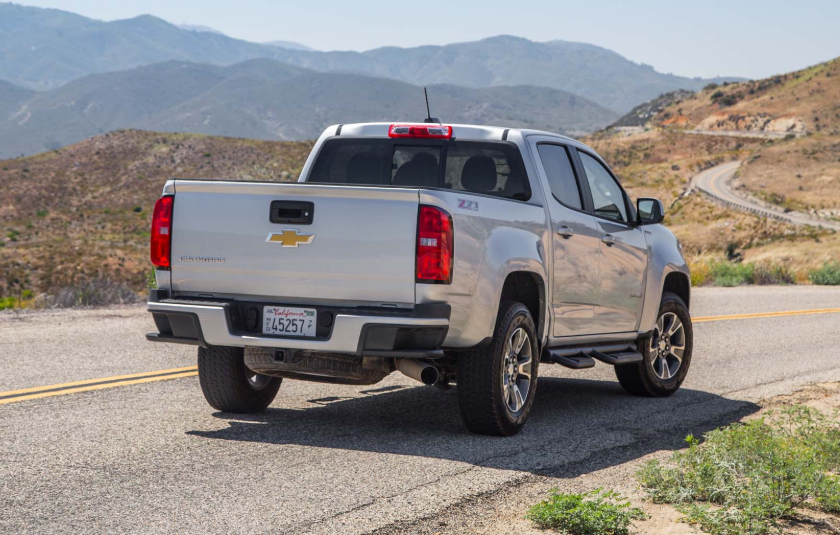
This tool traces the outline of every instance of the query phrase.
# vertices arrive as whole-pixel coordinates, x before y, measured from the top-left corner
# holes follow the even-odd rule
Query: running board
[[[551,361],[571,369],[585,369],[594,367],[596,363],[594,359],[590,357],[580,353],[570,356],[557,355],[549,351],[549,358]]]
[[[643,354],[633,351],[609,354],[603,353],[593,349],[590,354],[594,358],[609,365],[620,365],[639,362],[643,361]]]
[[[557,348],[545,349],[545,359],[572,369],[585,369],[593,367],[596,359],[609,365],[621,365],[639,362],[643,360],[642,354],[637,351],[634,343],[624,343],[583,347]]]

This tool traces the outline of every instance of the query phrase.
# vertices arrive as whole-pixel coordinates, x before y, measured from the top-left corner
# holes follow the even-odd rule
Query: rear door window
[[[528,200],[531,194],[525,170],[518,149],[510,143],[455,141],[435,144],[402,140],[381,139],[341,138],[326,141],[318,154],[307,182],[318,183],[368,185],[385,185],[447,189],[498,196],[520,200]]]
[[[582,199],[580,190],[567,148],[561,145],[541,143],[537,146],[539,154],[552,194],[561,204],[577,210],[582,210]]]

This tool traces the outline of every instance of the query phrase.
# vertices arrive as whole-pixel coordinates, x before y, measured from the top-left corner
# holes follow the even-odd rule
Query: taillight
[[[435,207],[421,205],[419,209],[416,254],[416,282],[447,284],[451,283],[453,255],[453,226],[451,217],[447,212]]]
[[[171,264],[171,250],[172,220],[174,196],[164,196],[157,200],[154,208],[151,231],[151,240],[150,255],[152,264],[157,267],[162,268],[169,268]]]
[[[450,139],[452,136],[452,127],[440,125],[391,125],[389,129],[389,137],[394,138],[423,138]]]

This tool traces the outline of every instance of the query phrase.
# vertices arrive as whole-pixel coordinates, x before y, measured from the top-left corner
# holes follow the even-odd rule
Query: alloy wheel
[[[515,414],[522,410],[532,387],[532,365],[533,361],[532,346],[529,336],[525,329],[520,327],[515,330],[506,343],[502,374],[503,386],[503,398],[510,411]]]
[[[674,312],[666,312],[658,319],[649,343],[649,356],[655,375],[662,380],[668,380],[674,377],[682,365],[683,356],[685,351],[686,337],[685,328],[682,322]]]

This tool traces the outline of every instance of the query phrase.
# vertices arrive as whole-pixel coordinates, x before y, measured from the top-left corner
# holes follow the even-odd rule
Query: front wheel
[[[266,409],[274,399],[283,379],[255,373],[246,366],[244,360],[244,349],[237,348],[212,346],[208,348],[200,347],[198,351],[198,368],[200,385],[205,398],[212,407],[223,412],[240,413],[258,413]]]
[[[679,389],[687,374],[691,361],[693,345],[693,330],[688,309],[680,297],[671,293],[665,293],[662,298],[657,322],[650,338],[639,342],[638,349],[644,357],[642,361],[637,363],[615,366],[615,372],[620,383],[626,392],[634,395],[654,397],[669,396]]]
[[[464,353],[457,357],[457,389],[460,412],[466,427],[474,433],[487,435],[508,436],[516,434],[524,425],[533,403],[536,389],[539,358],[539,346],[533,319],[529,311],[523,304],[515,302],[504,302],[500,307],[497,323],[492,342],[488,347]]]

